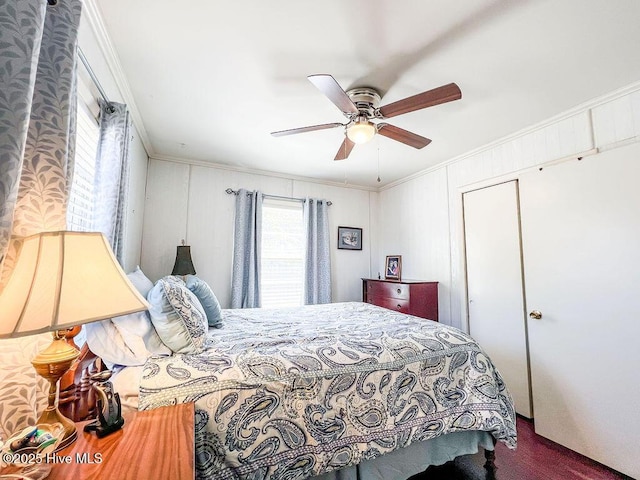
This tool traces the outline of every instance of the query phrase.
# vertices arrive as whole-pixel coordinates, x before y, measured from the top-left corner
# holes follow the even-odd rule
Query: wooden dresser
[[[371,279],[363,278],[363,302],[372,304],[401,312],[433,320],[438,322],[438,282],[430,282],[414,280],[406,280],[400,281]]]

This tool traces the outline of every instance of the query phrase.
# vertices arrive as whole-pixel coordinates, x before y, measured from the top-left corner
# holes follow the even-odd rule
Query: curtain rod
[[[108,105],[107,110],[110,114],[111,113],[115,112],[115,108],[112,105],[94,72],[80,47],[78,47],[77,50],[79,58],[83,64],[92,81],[96,87],[99,93],[102,98],[106,103]]]
[[[263,193],[264,197],[280,199],[292,201],[297,201],[304,202],[305,200],[304,198],[288,197],[276,195],[264,194]],[[228,188],[224,191],[228,194],[232,194],[237,195],[238,191]],[[332,205],[332,201],[326,201],[327,205]]]

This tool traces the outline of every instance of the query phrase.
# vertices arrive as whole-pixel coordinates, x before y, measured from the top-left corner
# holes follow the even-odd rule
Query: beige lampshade
[[[41,233],[20,239],[15,267],[0,297],[0,338],[14,337],[67,328],[86,323],[145,310],[149,305],[129,281],[115,258],[109,245],[102,233],[58,231]]]

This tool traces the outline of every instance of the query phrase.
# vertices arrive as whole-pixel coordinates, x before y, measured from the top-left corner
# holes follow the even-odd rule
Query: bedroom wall
[[[440,168],[410,180],[397,187],[383,190],[379,197],[379,245],[378,250],[372,261],[374,273],[381,272],[384,276],[384,266],[386,255],[402,255],[402,265],[401,278],[406,279],[414,279],[440,282],[438,287],[439,305],[439,321],[449,324],[451,320],[449,296],[450,290],[450,267],[449,218],[446,168]]]
[[[227,188],[257,190],[267,194],[301,198],[307,196],[326,199],[333,202],[329,212],[331,239],[332,301],[361,301],[361,277],[369,276],[372,241],[370,214],[371,198],[378,194],[365,190],[319,183],[308,180],[235,171],[208,165],[152,158],[149,164],[147,184],[141,268],[154,281],[171,272],[175,258],[176,248],[184,239],[190,247],[197,274],[211,286],[224,309],[230,306],[230,293],[233,241],[235,197],[224,192]],[[363,251],[337,250],[337,226],[363,227]]]
[[[437,168],[420,173],[383,189],[379,199],[379,243],[376,258],[382,262],[386,254],[403,254],[403,277],[440,281],[440,321],[467,330],[467,316],[463,235],[462,192],[516,178],[520,173],[558,162],[588,155],[640,141],[640,83],[636,83],[576,107],[571,110],[469,153],[456,158]],[[412,213],[407,212],[411,205]]]
[[[130,167],[128,183],[128,199],[125,213],[124,250],[123,267],[126,272],[130,272],[140,263],[145,195],[145,189],[147,173],[148,157],[139,129],[141,121],[134,118],[130,151]],[[126,103],[121,80],[117,80],[113,72],[113,62],[109,60],[109,52],[102,48],[95,35],[95,29],[91,24],[95,21],[94,12],[84,6],[79,31],[78,43],[97,77],[109,100],[121,103]],[[97,89],[93,86],[92,91],[97,99],[98,94]],[[78,69],[85,69],[80,63]]]

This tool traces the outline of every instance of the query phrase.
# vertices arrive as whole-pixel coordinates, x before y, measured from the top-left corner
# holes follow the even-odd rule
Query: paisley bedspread
[[[140,410],[178,403],[196,402],[196,468],[199,479],[296,480],[349,466],[411,444],[451,432],[469,430],[485,430],[512,448],[516,444],[515,415],[512,400],[498,372],[474,340],[455,328],[367,304],[354,302],[310,306],[288,309],[223,310],[223,328],[209,330],[207,349],[200,355],[177,354],[170,357],[151,357],[146,364],[140,387]]]

